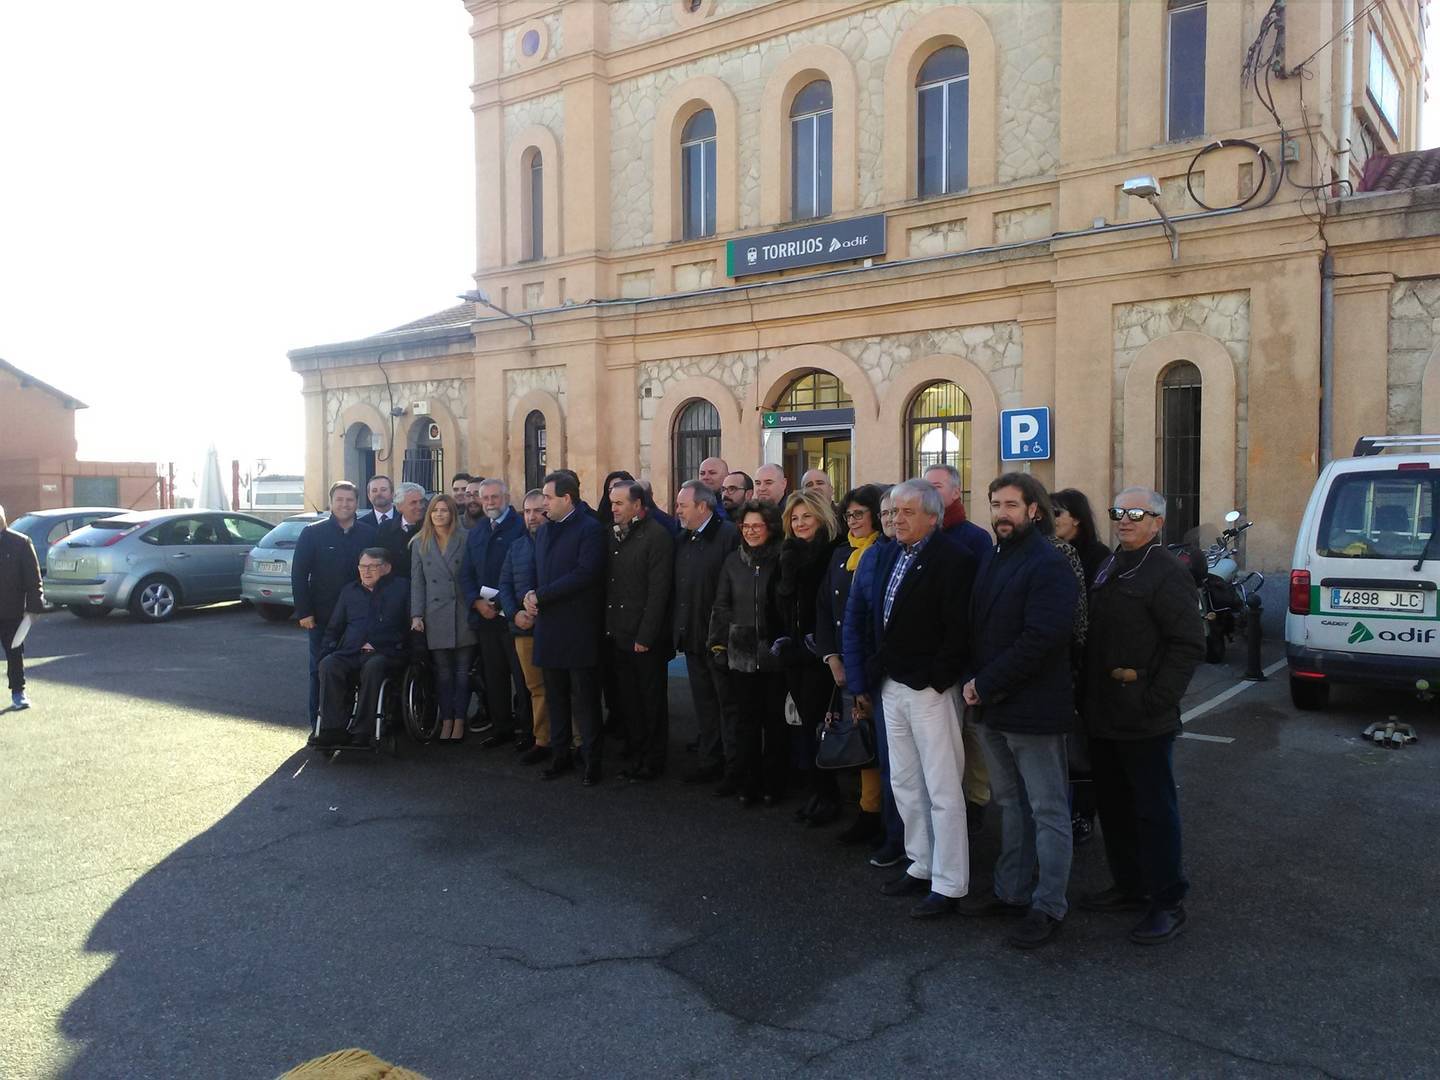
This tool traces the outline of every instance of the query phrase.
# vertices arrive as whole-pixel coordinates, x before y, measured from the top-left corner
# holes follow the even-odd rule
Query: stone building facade
[[[305,376],[312,501],[337,477],[434,466],[505,476],[515,490],[562,462],[580,473],[587,498],[606,471],[626,466],[650,477],[662,502],[706,451],[750,472],[764,460],[828,468],[838,481],[894,480],[934,459],[963,465],[972,499],[1001,468],[1001,410],[1047,406],[1053,421],[1052,455],[1025,465],[1049,484],[1086,489],[1100,506],[1123,483],[1156,484],[1195,522],[1214,522],[1239,505],[1258,523],[1248,539],[1252,564],[1283,567],[1319,462],[1364,434],[1440,430],[1440,188],[1384,180],[1383,163],[1416,148],[1421,98],[1424,5],[1385,0],[1347,28],[1341,0],[1287,6],[1208,0],[1027,0],[966,4],[924,0],[471,0],[478,221],[476,287],[514,318],[468,303],[368,339],[294,350],[291,365]],[[745,273],[740,254],[780,229],[852,226],[874,215],[884,251],[868,258]],[[826,202],[818,221],[797,212],[812,180],[821,188]],[[1335,384],[1322,389],[1319,356],[1326,336],[1335,344]],[[1333,445],[1320,445],[1321,389],[1335,405]],[[1153,178],[1154,202],[1125,194],[1127,179]],[[1322,320],[1322,295],[1334,289],[1334,320]],[[1239,78],[1248,53],[1260,59],[1257,76]],[[1176,251],[1156,213],[1174,220]]]

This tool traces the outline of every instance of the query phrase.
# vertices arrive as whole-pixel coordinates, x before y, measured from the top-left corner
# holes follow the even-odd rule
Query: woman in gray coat
[[[435,670],[438,715],[442,723],[439,741],[458,741],[463,739],[471,689],[470,670],[474,660],[476,642],[458,581],[465,554],[466,538],[457,504],[451,495],[442,493],[433,498],[427,509],[422,527],[411,545],[412,566],[411,591],[412,629],[424,632]]]

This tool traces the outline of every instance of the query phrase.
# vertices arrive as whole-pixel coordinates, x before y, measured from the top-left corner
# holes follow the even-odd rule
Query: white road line
[[[1230,744],[1236,740],[1231,737],[1225,737],[1189,732],[1182,732],[1180,738],[1223,744]]]
[[[1256,684],[1249,681],[1242,681],[1212,698],[1188,710],[1181,715],[1181,723],[1185,724],[1223,704]],[[1268,677],[1287,665],[1288,660],[1282,659],[1263,669],[1263,673]]]

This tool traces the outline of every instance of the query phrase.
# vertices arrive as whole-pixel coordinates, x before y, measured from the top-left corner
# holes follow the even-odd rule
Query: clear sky
[[[284,357],[290,348],[364,336],[448,306],[473,283],[474,227],[469,21],[461,0],[259,0],[223,5],[194,0],[0,0],[0,356],[88,403],[77,423],[82,458],[176,462],[182,489],[213,441],[223,461],[269,459],[269,472],[301,471],[304,435],[299,383]],[[1427,108],[1424,145],[1440,144],[1439,108]]]
[[[0,357],[88,403],[76,419],[82,458],[177,462],[182,488],[213,440],[223,460],[269,458],[268,472],[302,470],[304,438],[300,386],[284,355],[290,348],[363,336],[452,305],[455,294],[473,286],[474,210],[470,20],[460,0],[257,0],[225,5],[193,0],[0,0]]]

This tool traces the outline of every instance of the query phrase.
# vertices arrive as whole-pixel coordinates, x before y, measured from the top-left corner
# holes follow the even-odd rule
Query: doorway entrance
[[[813,469],[820,469],[828,475],[837,498],[850,489],[853,430],[847,427],[817,431],[786,431],[783,435],[781,464],[785,472],[790,493],[801,490],[801,480],[805,473]]]
[[[812,370],[795,378],[778,397],[773,408],[765,413],[763,419],[762,458],[765,463],[780,465],[785,471],[789,492],[801,491],[803,475],[808,471],[818,468],[826,473],[838,497],[851,487],[855,412],[852,399],[838,377],[824,370]]]

